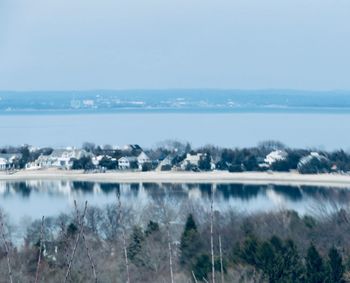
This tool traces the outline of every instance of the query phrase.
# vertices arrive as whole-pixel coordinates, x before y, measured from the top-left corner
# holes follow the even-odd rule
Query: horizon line
[[[102,88],[80,89],[62,89],[60,90],[48,89],[16,90],[10,90],[8,89],[0,90],[0,93],[7,92],[19,93],[40,92],[97,92],[95,91],[110,92],[112,91],[117,92],[125,92],[129,91],[133,92],[144,91],[218,91],[222,92],[231,91],[240,91],[244,92],[255,91],[270,91],[274,92],[278,91],[287,92],[314,92],[318,93],[341,92],[350,92],[350,89],[309,89],[287,88],[202,88],[198,87],[194,88],[177,88],[172,88]]]

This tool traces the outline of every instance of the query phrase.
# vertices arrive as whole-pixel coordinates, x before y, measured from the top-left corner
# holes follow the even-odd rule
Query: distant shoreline
[[[29,171],[23,170],[12,174],[8,174],[4,172],[0,172],[0,181],[18,181],[41,180],[57,180],[78,181],[127,183],[211,183],[215,184],[224,183],[263,184],[306,186],[314,186],[350,188],[350,175],[330,174],[326,174],[304,175],[296,173],[286,173],[272,172],[274,173],[259,172],[230,173],[226,171],[200,172],[157,172],[153,171],[147,172],[117,172],[95,173],[85,173],[82,171],[67,171],[52,169]]]

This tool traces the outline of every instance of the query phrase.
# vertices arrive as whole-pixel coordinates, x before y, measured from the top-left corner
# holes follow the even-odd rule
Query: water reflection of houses
[[[262,196],[268,198],[272,196],[284,199],[290,202],[299,202],[306,198],[323,201],[324,200],[331,200],[343,204],[350,202],[350,189],[331,189],[326,187],[304,186],[264,185],[238,184],[219,184],[215,185],[207,184],[163,183],[101,183],[78,181],[35,180],[29,180],[24,182],[14,181],[9,182],[5,181],[0,181],[0,195],[3,196],[17,194],[23,197],[29,197],[31,193],[44,193],[51,196],[66,196],[71,201],[79,196],[104,194],[106,195],[115,194],[119,191],[125,200],[135,200],[143,202],[147,200],[151,200],[156,201],[164,199],[173,199],[179,202],[183,200],[199,200],[197,199],[209,200],[213,191],[215,200],[221,201],[227,201],[234,199],[245,201],[250,201]]]

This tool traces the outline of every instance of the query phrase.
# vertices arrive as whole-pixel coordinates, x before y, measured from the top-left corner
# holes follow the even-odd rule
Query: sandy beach
[[[265,184],[296,185],[300,185],[340,187],[350,187],[350,175],[331,174],[303,175],[297,173],[257,172],[231,173],[224,171],[202,172],[120,172],[94,173],[85,173],[82,171],[66,171],[51,169],[46,170],[28,171],[21,171],[11,174],[4,172],[0,172],[0,181],[40,180],[70,180],[83,181],[106,182],[136,183],[141,182],[166,183],[230,183]]]

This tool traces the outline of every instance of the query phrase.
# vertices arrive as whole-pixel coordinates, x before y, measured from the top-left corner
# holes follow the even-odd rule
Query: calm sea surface
[[[0,146],[7,145],[19,145],[25,143],[38,146],[78,146],[87,141],[103,144],[122,145],[129,143],[137,143],[145,147],[154,146],[157,142],[168,139],[175,139],[191,142],[193,146],[209,144],[234,147],[254,146],[261,141],[269,139],[279,140],[292,147],[315,147],[332,150],[342,148],[346,150],[350,149],[350,114],[344,113],[333,113],[329,114],[321,113],[121,113],[119,114],[79,114],[69,115],[65,114],[55,115],[46,114],[34,115],[0,115]]]

